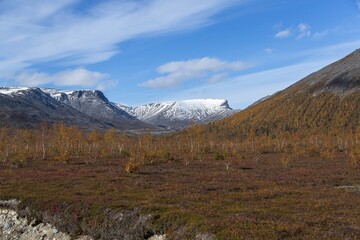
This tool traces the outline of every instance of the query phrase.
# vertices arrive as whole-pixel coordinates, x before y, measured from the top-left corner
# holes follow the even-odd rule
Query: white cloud
[[[322,38],[330,33],[331,31],[327,29],[327,30],[320,31],[316,32],[313,33],[311,30],[311,26],[308,24],[304,23],[300,23],[295,27],[291,27],[284,30],[278,31],[275,35],[276,38],[287,38],[293,35],[297,40],[299,40],[307,38],[318,39]],[[280,25],[275,27],[278,28],[282,26]],[[268,52],[266,51],[272,49],[267,49],[264,51]]]
[[[286,38],[290,36],[291,34],[291,29],[284,29],[286,30],[282,30],[276,33],[275,36],[277,38]]]
[[[320,32],[316,32],[311,36],[315,39],[320,39],[329,34],[329,30],[325,30]]]
[[[300,23],[297,28],[298,32],[298,34],[296,38],[298,39],[302,39],[307,37],[311,37],[312,35],[310,30],[310,26],[308,24]]]
[[[357,1],[356,3],[359,10],[360,10],[360,1]]]
[[[263,50],[265,51],[264,52],[270,55],[271,54],[276,50],[272,48],[267,48]]]
[[[237,61],[231,62],[220,60],[216,58],[205,57],[200,59],[194,59],[186,61],[177,61],[168,63],[161,66],[157,69],[158,73],[168,75],[162,76],[142,83],[139,85],[143,87],[154,88],[166,88],[173,87],[185,81],[197,79],[206,77],[210,74],[218,73],[213,76],[209,78],[209,82],[220,80],[219,77],[224,75],[228,71],[239,71],[249,67],[242,62]]]
[[[216,58],[206,57],[199,59],[194,59],[186,61],[176,61],[165,64],[159,67],[158,70],[159,73],[172,73],[181,71],[192,72],[214,71],[227,70],[240,70],[244,69],[245,65],[244,63],[238,61],[234,62],[229,62],[220,60]]]
[[[310,29],[309,25],[302,23],[301,22],[298,26],[299,33],[300,32],[305,32],[309,30]]]
[[[243,1],[244,0],[170,0],[126,1],[115,1],[111,0],[97,1],[85,8],[83,4],[88,4],[86,0],[67,0],[55,1],[29,0],[25,1],[19,0],[1,0],[0,5],[0,43],[1,47],[0,56],[0,77],[31,67],[37,64],[52,61],[61,61],[71,65],[95,63],[107,60],[119,52],[119,43],[138,37],[151,34],[157,34],[172,31],[177,31],[201,26],[210,22],[212,16],[225,8]]]
[[[114,85],[116,83],[113,81],[108,79],[109,77],[108,75],[103,73],[90,71],[86,69],[82,68],[78,68],[71,70],[67,70],[50,75],[42,72],[32,71],[26,71],[15,75],[15,80],[19,85],[30,86],[39,86],[47,84],[52,84],[56,86],[69,86],[90,87],[94,87],[98,89],[103,90]]]
[[[209,83],[215,83],[223,81],[227,79],[228,77],[228,73],[219,73],[221,74],[216,74],[210,77],[208,80]]]

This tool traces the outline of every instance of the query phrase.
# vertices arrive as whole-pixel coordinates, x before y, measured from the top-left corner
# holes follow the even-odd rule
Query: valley
[[[22,128],[2,127],[0,133],[0,198],[6,200],[15,199],[21,201],[15,210],[23,217],[54,226],[62,232],[75,237],[86,235],[96,239],[149,239],[160,235],[168,239],[349,239],[360,236],[358,210],[360,205],[359,190],[360,156],[359,107],[357,83],[350,73],[358,71],[357,59],[360,52],[356,51],[345,58],[313,74],[294,85],[244,110],[224,119],[204,124],[194,124],[182,130],[160,135],[150,134],[150,127],[106,99],[102,93],[97,91],[83,91],[63,92],[34,88],[16,89],[2,88],[2,98],[9,99],[4,105],[17,101],[23,106],[23,98],[31,99],[26,106],[32,108],[39,106],[51,109],[64,109],[61,116],[68,117],[63,113],[76,114],[102,126],[91,130],[74,125],[66,118],[60,123],[47,123],[44,118],[39,127]],[[193,111],[204,119],[215,112],[232,111],[225,100],[192,100],[175,103],[149,105],[127,112],[134,113],[143,111],[153,116],[158,112],[182,119]],[[132,135],[118,129],[105,127],[107,115],[109,120],[133,121],[128,127],[132,128],[138,124],[149,129],[147,133]],[[345,85],[338,84],[338,76],[348,76]],[[331,73],[334,68],[347,70]],[[0,225],[0,236],[6,232]]]
[[[104,0],[100,1],[70,0],[45,1],[37,0],[0,0],[0,240],[310,240],[360,240],[360,30],[360,0],[336,1],[196,0]]]

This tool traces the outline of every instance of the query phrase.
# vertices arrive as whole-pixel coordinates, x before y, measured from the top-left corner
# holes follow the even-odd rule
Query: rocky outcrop
[[[28,219],[19,216],[15,209],[19,203],[15,200],[10,200],[8,201],[0,201],[0,239],[5,240],[11,240],[15,239],[22,240],[33,240],[31,239],[51,240],[55,239],[60,240],[71,240],[72,238],[67,234],[60,231],[55,227],[50,224],[40,222],[34,219],[29,221]],[[92,238],[88,236],[81,236],[75,239],[79,240],[92,240]]]
[[[82,222],[75,223],[68,219],[68,216],[72,214],[66,210],[62,211],[63,215],[50,215],[46,212],[31,211],[29,207],[18,207],[20,201],[14,200],[0,201],[0,240],[7,240],[69,240],[73,239],[80,240],[91,240],[95,239],[110,240],[116,239],[127,240],[142,240],[146,239],[155,240],[166,240],[166,234],[157,234],[152,230],[151,225],[154,215],[143,215],[136,209],[119,212],[108,209],[102,212],[102,221],[91,224],[86,224]],[[82,234],[87,235],[78,236],[80,230]]]
[[[0,239],[3,240],[90,240],[98,239],[103,240],[112,240],[116,239],[127,240],[159,240],[174,239],[178,240],[188,238],[187,231],[184,227],[180,227],[172,232],[171,236],[167,236],[164,232],[155,231],[151,226],[154,215],[141,215],[138,209],[130,210],[119,212],[108,209],[102,212],[103,221],[94,223],[90,225],[82,224],[82,234],[88,234],[79,236],[73,231],[76,230],[76,226],[69,226],[74,224],[63,216],[51,216],[43,212],[33,212],[27,207],[18,207],[20,201],[14,200],[0,201]],[[197,240],[210,240],[214,239],[214,235],[209,233],[198,233],[192,237]]]

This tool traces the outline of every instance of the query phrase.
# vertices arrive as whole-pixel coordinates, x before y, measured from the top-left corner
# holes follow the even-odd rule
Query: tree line
[[[43,122],[38,129],[20,129],[0,128],[0,162],[4,164],[14,164],[38,161],[56,160],[66,163],[78,159],[86,163],[90,160],[103,159],[122,159],[125,163],[124,168],[129,173],[135,172],[144,165],[166,161],[178,161],[185,164],[189,164],[194,161],[206,161],[206,159],[213,158],[224,162],[224,166],[229,170],[232,161],[240,161],[245,153],[261,154],[274,153],[283,153],[284,157],[279,160],[285,165],[290,162],[290,155],[298,157],[314,157],[326,159],[335,158],[339,152],[346,153],[352,164],[357,167],[360,163],[360,128],[356,131],[327,134],[312,134],[297,132],[285,132],[279,133],[275,136],[257,132],[250,128],[245,134],[241,131],[241,135],[229,133],[226,137],[216,131],[212,131],[211,127],[193,126],[181,132],[172,133],[158,136],[147,133],[139,135],[130,136],[112,129],[103,132],[96,130],[86,131],[74,126],[67,126],[63,123],[56,124],[49,126]]]

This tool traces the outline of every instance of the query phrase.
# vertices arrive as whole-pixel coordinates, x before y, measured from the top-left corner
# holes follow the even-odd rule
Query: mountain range
[[[84,129],[103,129],[114,128],[124,131],[151,131],[155,132],[160,131],[178,130],[187,126],[192,122],[201,123],[217,120],[235,113],[229,106],[226,100],[206,99],[189,100],[174,102],[157,103],[149,104],[137,107],[129,107],[109,101],[101,91],[95,90],[83,90],[67,91],[52,89],[24,87],[18,88],[0,87],[0,123],[4,126],[26,128],[33,128],[38,126],[42,122],[48,122],[50,125],[58,122],[63,122],[68,125],[76,125]]]

